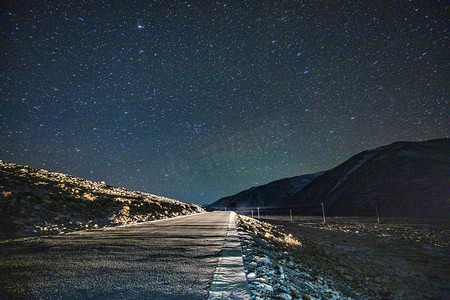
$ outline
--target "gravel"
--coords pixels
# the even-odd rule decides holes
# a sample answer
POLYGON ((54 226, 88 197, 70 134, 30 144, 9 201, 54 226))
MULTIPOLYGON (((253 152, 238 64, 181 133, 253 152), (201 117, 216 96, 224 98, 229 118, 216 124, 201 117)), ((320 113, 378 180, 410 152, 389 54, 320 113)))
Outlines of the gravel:
POLYGON ((302 247, 301 243, 269 223, 262 222, 245 216, 239 216, 238 228, 242 247, 244 266, 246 272, 252 299, 258 300, 275 299, 289 300, 294 299, 352 299, 346 292, 338 289, 335 285, 332 279, 314 275, 308 267, 293 259, 290 250, 294 247, 302 247))

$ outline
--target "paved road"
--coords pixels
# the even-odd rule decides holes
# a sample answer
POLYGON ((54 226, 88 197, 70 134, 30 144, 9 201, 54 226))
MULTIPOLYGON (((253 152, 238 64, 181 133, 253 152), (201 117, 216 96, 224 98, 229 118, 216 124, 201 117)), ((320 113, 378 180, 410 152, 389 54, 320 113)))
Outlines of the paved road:
POLYGON ((0 299, 206 299, 214 274, 214 270, 217 265, 228 227, 229 212, 214 212, 173 219, 87 232, 80 232, 59 236, 43 237, 26 241, 4 243, 0 244, 0 299))

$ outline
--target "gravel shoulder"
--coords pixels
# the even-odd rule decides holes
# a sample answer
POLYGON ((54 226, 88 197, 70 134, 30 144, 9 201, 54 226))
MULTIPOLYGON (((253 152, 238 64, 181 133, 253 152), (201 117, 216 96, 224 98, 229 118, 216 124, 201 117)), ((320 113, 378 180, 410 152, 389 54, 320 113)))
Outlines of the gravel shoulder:
POLYGON ((280 299, 284 300, 301 299, 305 300, 322 299, 358 299, 362 296, 347 285, 339 284, 331 278, 317 274, 297 257, 296 253, 303 248, 303 244, 293 236, 285 233, 282 229, 269 223, 240 215, 238 225, 242 248, 244 265, 251 294, 251 299, 260 300, 280 299))

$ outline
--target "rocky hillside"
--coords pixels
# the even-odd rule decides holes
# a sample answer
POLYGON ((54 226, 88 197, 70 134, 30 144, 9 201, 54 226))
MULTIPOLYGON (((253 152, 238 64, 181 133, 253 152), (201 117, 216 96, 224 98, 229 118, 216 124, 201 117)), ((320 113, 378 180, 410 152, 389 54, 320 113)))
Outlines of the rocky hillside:
POLYGON ((422 142, 399 142, 357 154, 345 162, 321 175, 298 193, 292 197, 293 204, 298 208, 296 213, 305 214, 321 214, 321 202, 324 203, 325 211, 327 215, 357 216, 374 216, 377 208, 381 216, 434 217, 448 218, 450 214, 450 139, 439 139, 422 142))
POLYGON ((97 228, 159 219, 203 212, 202 207, 150 194, 133 191, 108 185, 104 182, 95 182, 60 173, 56 173, 0 161, 0 239, 43 234, 56 233, 97 228))
POLYGON ((258 207, 264 208, 266 211, 270 209, 271 213, 283 213, 291 207, 292 196, 300 191, 313 180, 324 172, 320 172, 318 173, 310 174, 287 178, 271 182, 267 184, 251 188, 235 195, 222 198, 208 206, 208 209, 230 209, 247 214, 249 210, 254 210, 258 207))

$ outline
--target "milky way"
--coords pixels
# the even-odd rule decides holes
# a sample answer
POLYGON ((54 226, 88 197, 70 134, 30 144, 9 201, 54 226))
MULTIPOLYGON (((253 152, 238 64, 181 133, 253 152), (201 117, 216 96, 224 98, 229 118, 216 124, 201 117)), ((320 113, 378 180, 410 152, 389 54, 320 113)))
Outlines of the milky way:
POLYGON ((25 1, 1 1, 0 6, 1 15, 0 82, 0 159, 77 176, 196 203, 208 203, 250 187, 277 179, 329 169, 361 151, 401 140, 416 141, 449 136, 449 79, 448 4, 444 1, 404 2, 372 1, 335 3, 314 1, 237 1, 137 2, 25 1))

